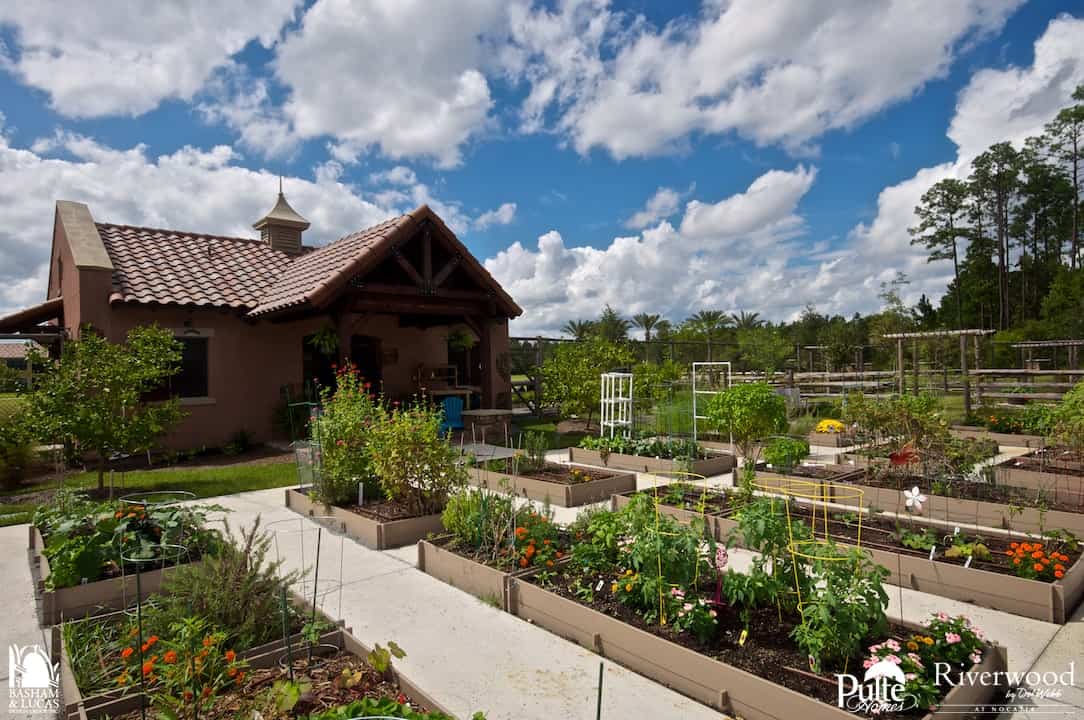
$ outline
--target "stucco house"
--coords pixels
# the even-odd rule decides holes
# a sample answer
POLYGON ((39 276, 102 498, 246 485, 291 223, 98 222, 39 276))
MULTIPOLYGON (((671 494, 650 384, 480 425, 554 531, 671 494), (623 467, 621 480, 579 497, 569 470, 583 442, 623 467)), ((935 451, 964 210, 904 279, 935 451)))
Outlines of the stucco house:
POLYGON ((437 396, 459 394, 477 407, 506 408, 511 405, 508 321, 523 312, 428 205, 318 248, 305 246, 302 236, 310 224, 290 207, 281 191, 272 210, 254 224, 260 238, 243 238, 97 222, 85 203, 57 201, 46 301, 0 319, 3 337, 77 337, 88 325, 110 340, 121 341, 132 327, 153 323, 171 330, 183 346, 183 367, 170 384, 170 393, 179 397, 187 416, 165 441, 171 447, 218 446, 242 428, 260 442, 272 438, 274 411, 288 392, 295 400, 311 389, 314 381, 329 382, 333 363, 350 360, 389 397, 409 397, 423 390, 437 396))

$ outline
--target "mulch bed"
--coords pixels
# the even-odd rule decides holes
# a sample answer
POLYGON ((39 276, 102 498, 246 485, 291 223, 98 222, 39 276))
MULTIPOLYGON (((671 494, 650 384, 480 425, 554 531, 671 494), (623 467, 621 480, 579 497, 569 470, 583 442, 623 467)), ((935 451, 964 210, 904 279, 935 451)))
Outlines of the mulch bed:
POLYGON ((1062 447, 1047 447, 1032 452, 1003 463, 1003 467, 1041 472, 1072 477, 1084 477, 1084 453, 1079 452, 1062 447))
MULTIPOLYGON (((661 504, 686 510, 699 512, 703 503, 703 511, 707 514, 716 514, 725 512, 732 509, 729 496, 724 493, 709 489, 705 490, 695 488, 677 489, 660 486, 658 490, 658 499, 661 504)), ((638 493, 654 498, 656 492, 650 488, 638 493)))
MULTIPOLYGON (((295 678, 311 685, 290 712, 290 717, 303 717, 369 697, 376 698, 400 696, 400 687, 359 658, 347 652, 340 652, 328 658, 326 663, 309 670, 306 666, 303 647, 295 647, 293 653, 298 659, 294 662, 295 678), (360 681, 348 688, 343 671, 354 678, 356 672, 361 671, 360 681)), ((271 669, 247 670, 243 685, 238 689, 222 695, 212 708, 200 713, 201 720, 229 720, 252 717, 253 711, 266 708, 268 693, 275 681, 288 680, 287 670, 276 667, 271 669)), ((118 720, 138 720, 141 714, 138 710, 118 717, 118 720)), ((410 702, 410 698, 401 695, 402 700, 410 702)), ((412 702, 412 707, 419 707, 412 702)))
POLYGON ((600 479, 612 477, 617 474, 599 470, 547 462, 541 469, 524 468, 524 463, 521 459, 517 465, 510 457, 506 459, 490 461, 490 469, 506 474, 564 485, 576 485, 600 479))
POLYGON ((431 513, 419 513, 415 507, 400 500, 393 501, 387 500, 382 500, 362 505, 344 505, 336 506, 348 511, 377 521, 384 522, 422 517, 431 513))

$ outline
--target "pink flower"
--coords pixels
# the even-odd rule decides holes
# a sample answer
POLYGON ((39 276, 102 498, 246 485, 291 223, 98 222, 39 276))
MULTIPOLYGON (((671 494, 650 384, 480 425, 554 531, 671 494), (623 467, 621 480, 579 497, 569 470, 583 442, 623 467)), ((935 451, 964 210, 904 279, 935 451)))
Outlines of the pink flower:
POLYGON ((684 598, 685 593, 682 589, 674 587, 676 588, 672 588, 670 593, 672 597, 679 598, 684 598))
POLYGON ((717 616, 717 612, 713 609, 711 610, 709 610, 709 614, 712 618, 716 618, 717 616))
POLYGON ((910 681, 916 679, 917 675, 914 673, 906 673, 905 676, 906 680, 910 681))
POLYGON ((868 669, 872 667, 876 662, 875 660, 871 659, 866 659, 863 663, 863 667, 864 669, 868 669))
POLYGON ((894 652, 900 651, 901 647, 897 641, 893 639, 889 639, 885 641, 884 645, 894 652))
POLYGON ((715 567, 717 571, 721 571, 725 569, 728 563, 728 554, 727 549, 723 546, 718 546, 715 555, 715 567))
POLYGON ((937 618, 942 621, 947 621, 950 619, 948 615, 947 614, 943 612, 939 612, 938 614, 937 612, 937 618))
POLYGON ((882 645, 878 644, 874 645, 869 646, 869 651, 871 654, 876 653, 882 648, 882 645))
POLYGON ((901 659, 895 654, 891 654, 883 659, 894 664, 898 665, 901 663, 901 659))
POLYGON ((921 659, 917 654, 912 652, 913 653, 908 653, 907 657, 917 666, 921 669, 923 666, 921 659))
POLYGON ((974 651, 969 657, 972 663, 977 664, 982 661, 982 657, 980 651, 974 651))
POLYGON ((685 603, 683 606, 683 610, 686 611, 690 611, 693 609, 693 605, 690 603, 685 603))
POLYGON ((950 645, 955 644, 961 642, 961 636, 955 633, 948 632, 950 633, 946 633, 945 638, 946 643, 950 645))

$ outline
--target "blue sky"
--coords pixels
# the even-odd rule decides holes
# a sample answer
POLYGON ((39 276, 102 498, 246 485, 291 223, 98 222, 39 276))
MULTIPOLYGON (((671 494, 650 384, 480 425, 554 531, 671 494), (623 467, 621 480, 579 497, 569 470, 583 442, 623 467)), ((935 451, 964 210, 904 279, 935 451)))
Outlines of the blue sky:
POLYGON ((240 235, 272 202, 279 173, 294 207, 313 221, 310 240, 321 243, 425 201, 433 205, 526 308, 518 332, 552 331, 568 319, 594 315, 607 301, 624 312, 655 311, 679 319, 699 309, 754 310, 774 319, 790 318, 807 303, 839 313, 876 310, 878 285, 900 269, 912 277, 911 295, 941 293, 948 268, 929 265, 906 241, 910 210, 923 189, 941 177, 965 174, 968 162, 989 143, 1037 132, 1084 78, 1084 15, 1075 2, 899 2, 813 4, 775 0, 693 3, 574 1, 563 3, 479 0, 456 3, 233 0, 160 5, 142 17, 130 17, 120 2, 73 10, 60 2, 0 9, 0 189, 0 211, 11 220, 0 232, 0 313, 42 299, 53 202, 62 197, 87 201, 96 219, 240 235), (660 188, 656 212, 643 212, 660 188))

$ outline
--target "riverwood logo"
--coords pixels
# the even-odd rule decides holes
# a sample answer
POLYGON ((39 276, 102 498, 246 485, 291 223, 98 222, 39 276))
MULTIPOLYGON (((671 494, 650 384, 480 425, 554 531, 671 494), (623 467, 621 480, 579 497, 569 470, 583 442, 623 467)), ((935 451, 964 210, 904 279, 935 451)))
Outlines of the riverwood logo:
POLYGON ((9 645, 8 695, 9 699, 8 711, 14 714, 55 714, 59 709, 59 664, 52 664, 46 651, 39 645, 21 647, 17 645, 9 645))
POLYGON ((880 715, 891 713, 906 712, 916 708, 917 703, 914 697, 905 695, 906 676, 898 665, 887 660, 883 660, 874 664, 867 669, 861 681, 855 676, 847 673, 837 674, 837 703, 838 707, 857 713, 880 715))

